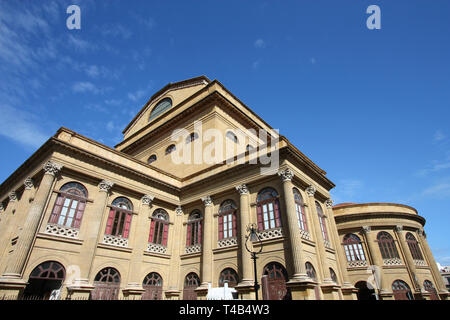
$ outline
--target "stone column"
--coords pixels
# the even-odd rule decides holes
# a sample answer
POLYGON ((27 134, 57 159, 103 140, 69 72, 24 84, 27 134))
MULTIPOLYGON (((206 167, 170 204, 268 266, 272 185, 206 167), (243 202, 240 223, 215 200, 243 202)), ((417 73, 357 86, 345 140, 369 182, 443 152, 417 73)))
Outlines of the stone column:
MULTIPOLYGON (((326 259, 326 252, 324 243, 325 239, 323 239, 322 233, 319 220, 318 213, 316 207, 314 195, 315 195, 316 189, 312 184, 306 190, 308 197, 308 203, 310 215, 312 219, 311 223, 315 232, 316 244, 316 250, 318 257, 318 261, 321 262, 318 267, 319 271, 322 268, 323 280, 324 285, 333 285, 334 283, 331 278, 329 269, 329 265, 326 259)), ((327 231, 329 235, 329 227, 327 224, 327 231)))
POLYGON ((332 235, 333 240, 336 252, 335 255, 342 279, 342 283, 341 290, 344 296, 344 299, 355 300, 357 299, 356 294, 357 290, 351 283, 348 276, 347 267, 347 261, 345 253, 339 237, 338 230, 335 221, 333 211, 332 213, 333 202, 331 199, 327 199, 325 203, 327 210, 329 219, 328 219, 330 226, 330 230, 329 234, 332 235))
POLYGON ((375 281, 379 282, 380 289, 379 296, 384 300, 389 300, 393 299, 393 293, 391 288, 391 284, 388 283, 386 278, 383 274, 383 265, 384 265, 380 250, 376 242, 375 236, 372 231, 370 226, 363 226, 363 232, 367 244, 369 249, 369 255, 372 259, 372 261, 378 269, 375 269, 375 281))
MULTIPOLYGON (((172 272, 170 272, 169 279, 169 284, 168 288, 165 292, 166 300, 178 300, 183 289, 179 282, 180 276, 180 258, 181 250, 184 246, 186 240, 182 237, 183 231, 183 217, 184 213, 182 207, 178 206, 175 210, 176 215, 174 224, 173 228, 174 228, 172 235, 173 239, 172 244, 172 253, 171 258, 173 262, 171 268, 172 272)), ((171 232, 169 229, 169 237, 171 232)))
MULTIPOLYGON (((242 278, 240 282, 236 287, 239 293, 239 296, 243 299, 255 299, 254 290, 254 278, 252 266, 251 254, 247 250, 245 245, 247 228, 250 223, 250 196, 249 191, 246 185, 243 184, 236 187, 236 189, 240 194, 239 217, 239 232, 240 264, 242 268, 242 278)), ((249 250, 252 246, 251 241, 248 241, 249 250)))
POLYGON ((422 299, 420 294, 424 286, 420 284, 416 275, 416 267, 412 255, 406 242, 406 236, 402 225, 397 225, 395 228, 395 232, 397 236, 397 239, 400 245, 401 251, 403 252, 405 263, 406 261, 406 267, 410 275, 413 284, 415 288, 416 293, 415 295, 417 299, 422 299))
POLYGON ((54 183, 55 177, 60 171, 63 166, 52 161, 48 161, 44 166, 44 174, 32 205, 31 205, 14 251, 9 260, 5 272, 0 280, 2 282, 15 281, 19 281, 23 282, 22 275, 28 255, 31 249, 44 209, 54 183))
POLYGON ((449 291, 447 290, 440 272, 431 250, 428 244, 425 233, 423 229, 417 231, 419 242, 424 250, 424 254, 428 261, 428 264, 431 269, 432 274, 434 279, 436 288, 441 298, 445 300, 449 298, 449 291))
POLYGON ((212 251, 214 235, 213 234, 213 204, 212 200, 210 196, 206 196, 201 199, 203 202, 205 207, 203 220, 202 231, 202 237, 203 241, 202 248, 201 273, 201 280, 202 282, 199 288, 196 289, 197 295, 200 299, 206 299, 206 295, 208 290, 208 284, 212 285, 213 273, 213 256, 212 251))
POLYGON ((154 197, 150 195, 144 195, 141 199, 141 208, 139 214, 133 218, 138 220, 131 223, 135 226, 134 232, 130 233, 133 237, 133 250, 131 254, 129 280, 127 285, 124 290, 124 295, 130 299, 136 299, 140 300, 142 295, 145 291, 142 286, 142 279, 140 274, 144 251, 147 249, 148 242, 146 241, 147 240, 150 227, 151 213, 150 207, 154 197))
POLYGON ((88 282, 93 275, 92 274, 93 262, 95 258, 95 254, 98 242, 103 235, 104 230, 101 230, 102 223, 108 199, 110 189, 113 187, 114 183, 103 179, 99 184, 99 192, 89 212, 85 213, 91 215, 88 226, 86 226, 83 245, 81 249, 80 256, 83 260, 80 267, 80 279, 75 279, 75 283, 67 286, 71 296, 77 296, 87 297, 92 289, 95 288, 88 282))

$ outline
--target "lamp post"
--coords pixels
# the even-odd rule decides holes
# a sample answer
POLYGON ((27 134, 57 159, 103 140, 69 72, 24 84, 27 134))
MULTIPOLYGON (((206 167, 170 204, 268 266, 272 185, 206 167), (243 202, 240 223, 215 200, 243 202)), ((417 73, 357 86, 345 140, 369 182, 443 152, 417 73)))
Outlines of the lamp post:
POLYGON ((254 269, 254 283, 255 297, 257 301, 258 299, 258 295, 259 285, 257 279, 257 268, 256 264, 257 254, 261 253, 262 251, 262 241, 258 235, 256 231, 257 229, 256 225, 253 223, 247 226, 247 230, 248 234, 246 237, 245 246, 246 250, 251 254, 251 259, 253 259, 254 269), (254 251, 249 249, 248 244, 249 239, 252 243, 255 242, 259 242, 260 246, 259 251, 254 251))

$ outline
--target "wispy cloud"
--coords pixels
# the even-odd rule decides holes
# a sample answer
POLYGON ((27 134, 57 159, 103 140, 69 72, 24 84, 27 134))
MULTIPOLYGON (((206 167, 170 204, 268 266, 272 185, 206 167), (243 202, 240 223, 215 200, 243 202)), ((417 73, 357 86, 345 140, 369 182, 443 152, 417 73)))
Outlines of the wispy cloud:
POLYGON ((96 87, 92 82, 84 81, 86 82, 77 82, 72 85, 72 91, 75 93, 84 93, 89 92, 94 94, 98 94, 102 91, 96 87))
POLYGON ((150 84, 145 88, 136 90, 136 91, 128 93, 128 97, 131 101, 136 102, 138 101, 145 96, 147 96, 152 88, 152 85, 150 84))
POLYGON ((423 190, 422 195, 427 197, 438 198, 446 198, 450 197, 450 181, 442 181, 430 186, 423 190))
POLYGON ((336 184, 336 188, 331 191, 335 204, 346 202, 355 202, 357 199, 357 197, 361 192, 365 184, 360 180, 356 179, 342 179, 336 184))
POLYGON ((446 139, 446 135, 440 130, 437 130, 434 135, 433 138, 434 141, 436 142, 441 141, 445 139, 446 139))
POLYGON ((79 37, 75 37, 74 35, 70 34, 69 33, 68 40, 69 45, 70 45, 77 50, 82 51, 95 50, 98 48, 97 45, 94 44, 90 42, 79 37))
POLYGON ((266 46, 266 44, 264 40, 262 39, 257 39, 254 43, 255 48, 265 48, 266 46))
POLYGON ((118 24, 114 24, 110 25, 106 25, 101 27, 101 33, 103 36, 110 37, 110 36, 114 37, 118 37, 122 38, 126 40, 130 38, 133 34, 130 29, 122 25, 118 24))
POLYGON ((252 63, 252 68, 255 70, 257 70, 260 66, 262 62, 262 60, 260 59, 257 60, 252 63))

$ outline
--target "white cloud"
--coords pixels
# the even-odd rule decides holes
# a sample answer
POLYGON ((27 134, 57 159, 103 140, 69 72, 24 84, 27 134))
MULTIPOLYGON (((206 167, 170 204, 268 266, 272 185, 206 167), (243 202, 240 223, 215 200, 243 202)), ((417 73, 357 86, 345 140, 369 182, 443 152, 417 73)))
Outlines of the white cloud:
POLYGON ((72 34, 69 34, 68 41, 71 46, 78 50, 82 51, 93 50, 97 49, 97 47, 95 44, 91 44, 89 41, 81 39, 81 38, 73 36, 72 34))
POLYGON ((262 39, 258 39, 254 42, 254 46, 257 48, 265 48, 266 46, 266 44, 264 40, 262 39))
POLYGON ((25 111, 19 110, 8 105, 0 104, 0 112, 2 120, 2 123, 0 127, 0 134, 23 145, 35 148, 39 147, 51 136, 44 132, 41 128, 36 125, 36 123, 41 123, 38 117, 25 111))
POLYGON ((442 131, 438 130, 434 133, 433 140, 437 142, 437 141, 441 141, 445 139, 446 137, 446 136, 442 131))
POLYGON ((129 29, 119 24, 115 24, 111 25, 106 25, 102 27, 101 28, 101 34, 104 36, 120 37, 124 39, 129 39, 133 34, 129 29))
POLYGON ((450 197, 450 182, 439 182, 423 190, 422 194, 423 196, 427 196, 435 198, 441 198, 450 197))
POLYGON ((258 69, 262 61, 263 60, 259 59, 257 60, 252 63, 252 67, 254 70, 258 69))
POLYGON ((75 82, 72 87, 72 91, 76 93, 81 93, 90 92, 96 94, 100 93, 100 91, 93 83, 89 82, 75 82))
POLYGON ((333 195, 333 199, 336 204, 344 202, 355 202, 357 198, 356 197, 360 194, 364 184, 361 180, 355 179, 343 179, 336 183, 336 188, 331 191, 333 195))
POLYGON ((146 88, 137 90, 134 92, 132 92, 128 93, 128 97, 131 101, 136 102, 145 96, 147 96, 152 87, 152 86, 150 83, 146 88))

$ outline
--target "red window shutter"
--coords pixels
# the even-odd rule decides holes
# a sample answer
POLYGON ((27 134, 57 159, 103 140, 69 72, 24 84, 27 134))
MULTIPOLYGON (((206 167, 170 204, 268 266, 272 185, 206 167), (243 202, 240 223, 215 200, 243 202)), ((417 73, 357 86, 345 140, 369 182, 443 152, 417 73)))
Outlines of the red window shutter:
POLYGON ((86 203, 84 202, 79 202, 75 216, 75 218, 73 223, 73 227, 79 229, 81 224, 81 220, 84 212, 86 203))
POLYGON ((165 223, 164 224, 163 237, 162 244, 163 246, 167 246, 168 234, 168 232, 169 224, 165 223))
POLYGON ((151 243, 153 243, 154 234, 155 230, 155 220, 151 220, 151 224, 150 229, 148 242, 151 243))
POLYGON ((202 244, 202 221, 199 221, 197 222, 198 226, 198 244, 202 244))
POLYGON ((49 223, 57 223, 60 212, 65 199, 65 197, 58 195, 51 215, 49 221, 49 223))
POLYGON ((257 218, 258 226, 258 230, 264 230, 263 221, 262 207, 263 206, 259 205, 257 207, 257 218))
POLYGON ((224 238, 223 221, 223 217, 221 214, 219 217, 219 240, 222 240, 224 238))
POLYGON ((111 209, 109 215, 107 222, 107 224, 105 232, 106 234, 110 235, 112 230, 114 217, 115 217, 115 210, 113 209, 111 209))
POLYGON ((126 214, 125 226, 123 236, 123 238, 128 238, 129 234, 130 226, 131 224, 132 214, 126 214))
POLYGON ((237 237, 237 217, 236 212, 237 211, 233 212, 232 216, 232 220, 233 236, 236 237, 237 237))
POLYGON ((326 226, 324 217, 323 216, 319 218, 323 219, 322 220, 323 229, 325 241, 326 239, 328 242, 328 238, 326 226))
POLYGON ((279 203, 278 199, 275 199, 274 203, 274 207, 275 223, 276 227, 280 227, 281 225, 281 220, 280 216, 279 203))
POLYGON ((306 216, 305 209, 303 205, 301 205, 300 208, 302 217, 303 217, 304 231, 308 231, 307 221, 306 220, 306 216))
POLYGON ((191 234, 192 224, 187 224, 187 235, 186 246, 190 246, 191 244, 191 234))

